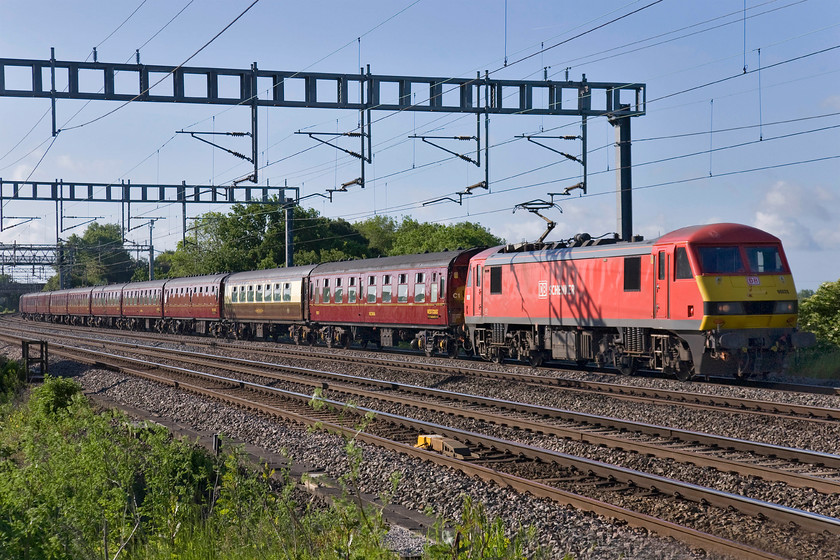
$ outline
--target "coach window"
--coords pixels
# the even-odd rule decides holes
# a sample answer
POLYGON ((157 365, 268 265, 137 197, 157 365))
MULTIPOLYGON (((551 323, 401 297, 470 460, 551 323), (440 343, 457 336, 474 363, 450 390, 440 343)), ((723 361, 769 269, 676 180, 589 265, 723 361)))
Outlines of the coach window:
POLYGON ((342 285, 342 278, 336 278, 335 283, 335 303, 343 303, 343 293, 344 291, 342 285))
POLYGON ((407 303, 408 297, 407 274, 398 274, 398 290, 397 299, 398 303, 407 303))
POLYGON ((367 301, 369 303, 376 303, 377 298, 376 277, 374 276, 368 276, 367 301))
POLYGON ((494 267, 490 267, 490 294, 502 294, 502 269, 499 265, 494 267))
POLYGON ((438 292, 437 273, 433 273, 432 280, 430 287, 430 302, 434 303, 438 301, 438 292))
POLYGON ((357 287, 355 283, 355 278, 349 278, 348 295, 348 303, 356 303, 357 299, 357 287))
POLYGON ((387 274, 383 276, 382 297, 382 303, 391 303, 392 299, 392 280, 391 275, 387 274))
POLYGON ((255 301, 258 302, 262 302, 263 298, 262 285, 258 285, 256 286, 255 295, 255 301))
POLYGON ((286 282, 288 283, 284 283, 283 288, 283 301, 291 301, 291 283, 286 282))
POLYGON ((416 273, 415 277, 414 296, 414 303, 423 303, 425 300, 425 273, 416 273))
POLYGON ((231 292, 230 299, 232 303, 237 303, 238 301, 238 293, 237 286, 233 286, 231 290, 231 292))
POLYGON ((247 301, 250 302, 254 302, 254 286, 250 284, 247 288, 247 301))
POLYGON ((275 283, 274 286, 273 297, 273 301, 278 302, 278 301, 282 301, 283 294, 281 289, 281 285, 279 283, 275 283))
POLYGON ((624 291, 641 291, 641 257, 624 257, 624 291))
POLYGON ((692 279, 693 275, 691 269, 686 248, 684 247, 677 247, 675 251, 675 279, 692 279))
POLYGON ((326 278, 324 280, 322 295, 322 303, 330 303, 330 279, 326 278))

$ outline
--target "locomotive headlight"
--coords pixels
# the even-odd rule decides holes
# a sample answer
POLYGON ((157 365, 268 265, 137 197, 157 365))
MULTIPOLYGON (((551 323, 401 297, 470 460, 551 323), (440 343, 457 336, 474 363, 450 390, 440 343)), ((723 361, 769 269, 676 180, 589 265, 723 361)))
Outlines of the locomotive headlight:
POLYGON ((729 315, 744 314, 744 307, 742 302, 705 302, 704 309, 706 315, 729 315))
POLYGON ((798 302, 794 300, 795 301, 777 301, 774 309, 774 313, 779 314, 792 314, 797 313, 798 307, 798 302))

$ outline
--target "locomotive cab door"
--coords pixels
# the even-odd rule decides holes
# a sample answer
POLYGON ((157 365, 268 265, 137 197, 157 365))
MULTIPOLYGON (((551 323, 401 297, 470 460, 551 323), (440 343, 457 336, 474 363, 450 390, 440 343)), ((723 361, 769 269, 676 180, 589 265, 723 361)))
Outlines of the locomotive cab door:
POLYGON ((655 265, 653 299, 653 317, 656 319, 667 319, 670 315, 670 273, 669 275, 671 255, 665 250, 659 250, 655 255, 655 265))

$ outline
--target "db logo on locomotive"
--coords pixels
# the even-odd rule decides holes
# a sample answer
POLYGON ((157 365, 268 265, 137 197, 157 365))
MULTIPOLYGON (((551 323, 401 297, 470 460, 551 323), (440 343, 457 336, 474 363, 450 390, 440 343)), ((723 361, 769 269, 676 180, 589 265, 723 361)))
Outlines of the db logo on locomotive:
POLYGON ((549 295, 553 296, 566 295, 575 295, 575 285, 571 284, 565 285, 549 285, 547 281, 540 281, 538 284, 538 299, 546 299, 549 295))

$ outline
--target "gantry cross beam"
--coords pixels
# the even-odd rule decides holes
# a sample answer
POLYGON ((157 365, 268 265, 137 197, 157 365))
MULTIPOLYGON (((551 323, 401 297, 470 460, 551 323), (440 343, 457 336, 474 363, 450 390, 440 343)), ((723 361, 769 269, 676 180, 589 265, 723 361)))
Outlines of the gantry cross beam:
POLYGON ((483 77, 470 78, 376 75, 368 73, 346 74, 261 70, 254 63, 250 69, 219 68, 0 58, 0 96, 7 97, 219 104, 268 107, 293 107, 398 111, 585 116, 637 116, 645 114, 646 85, 638 83, 534 80, 506 80, 483 77), (412 93, 418 94, 419 102, 412 102, 412 93))

